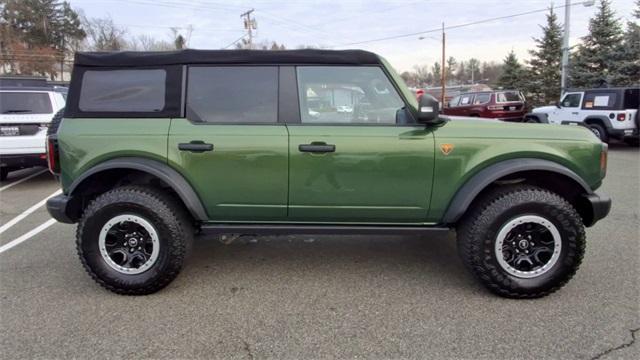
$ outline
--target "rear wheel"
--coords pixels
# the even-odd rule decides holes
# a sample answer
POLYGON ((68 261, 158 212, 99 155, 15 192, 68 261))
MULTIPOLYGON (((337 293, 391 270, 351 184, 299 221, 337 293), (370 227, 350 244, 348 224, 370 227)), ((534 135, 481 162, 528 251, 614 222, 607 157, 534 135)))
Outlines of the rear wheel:
POLYGON ((609 139, 608 135, 605 129, 602 125, 598 124, 589 124, 588 126, 591 131, 603 142, 608 143, 609 139))
POLYGON ((78 226, 77 237, 77 250, 82 263, 87 271, 94 280, 104 287, 119 294, 140 295, 156 292, 170 283, 180 271, 193 238, 193 229, 188 216, 177 201, 160 190, 141 186, 126 186, 106 192, 93 201, 86 210, 78 226))
POLYGON ((9 170, 7 167, 0 167, 0 181, 4 181, 6 180, 8 176, 9 170))
POLYGON ((540 188, 529 186, 513 186, 498 189, 486 195, 461 222, 458 228, 458 246, 460 255, 467 268, 491 291, 501 296, 515 298, 532 298, 545 296, 562 287, 576 272, 581 262, 585 248, 585 234, 582 220, 574 208, 564 199, 556 194, 540 188))

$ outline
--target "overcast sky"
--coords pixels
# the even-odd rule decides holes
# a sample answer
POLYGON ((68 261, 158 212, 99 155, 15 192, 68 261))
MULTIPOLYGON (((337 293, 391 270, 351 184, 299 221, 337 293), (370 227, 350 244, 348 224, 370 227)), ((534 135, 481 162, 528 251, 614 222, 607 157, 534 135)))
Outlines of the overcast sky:
MULTIPOLYGON (((187 46, 200 49, 217 49, 227 46, 244 34, 240 13, 252 8, 258 24, 256 41, 273 40, 292 48, 302 45, 314 45, 337 49, 358 48, 373 51, 385 57, 400 71, 409 69, 415 64, 431 64, 440 58, 440 33, 436 32, 384 41, 350 44, 375 39, 440 28, 443 21, 447 27, 486 19, 543 9, 551 5, 551 0, 455 0, 389 1, 365 0, 282 1, 164 0, 69 0, 75 9, 81 9, 89 17, 111 16, 116 24, 126 27, 129 35, 148 34, 160 39, 169 39, 170 27, 180 27, 185 36, 189 24, 193 29, 187 46), (428 38, 419 40, 420 35, 428 38)), ((545 12, 541 12, 460 28, 447 30, 447 55, 460 59, 477 58, 483 61, 500 61, 512 48, 521 59, 528 57, 527 50, 533 47, 532 37, 540 37, 541 31, 538 25, 545 23, 545 12)), ((596 12, 596 6, 573 5, 571 9, 571 43, 575 44, 587 31, 589 18, 596 12)), ((634 0, 613 0, 613 6, 618 16, 624 21, 631 18, 634 0)), ((564 22, 564 7, 556 10, 560 21, 564 22)), ((555 0, 555 6, 565 5, 563 0, 555 0)))

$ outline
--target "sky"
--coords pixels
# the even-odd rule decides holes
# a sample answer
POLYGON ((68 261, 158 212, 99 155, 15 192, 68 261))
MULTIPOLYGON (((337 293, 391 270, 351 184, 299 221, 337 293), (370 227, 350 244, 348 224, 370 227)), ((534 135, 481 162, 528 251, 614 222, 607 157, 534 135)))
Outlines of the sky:
MULTIPOLYGON (((353 0, 293 1, 258 0, 250 1, 192 0, 70 0, 72 8, 83 11, 88 18, 111 17, 116 24, 126 28, 129 36, 144 34, 160 39, 170 40, 171 27, 176 27, 185 36, 190 34, 187 47, 201 49, 219 49, 227 46, 245 34, 240 14, 252 8, 257 22, 256 41, 276 41, 291 49, 305 44, 333 49, 347 49, 354 48, 372 51, 384 56, 399 71, 410 70, 415 64, 430 65, 441 59, 441 25, 452 26, 498 17, 544 9, 550 6, 564 6, 565 1, 533 0, 424 0, 420 1, 402 0, 353 0), (365 42, 374 39, 419 32, 435 30, 429 33, 381 41, 365 42)), ((545 11, 447 30, 446 56, 464 60, 474 57, 482 61, 501 61, 511 49, 521 59, 528 59, 528 50, 534 47, 533 37, 541 36, 540 25, 545 23, 545 11)), ((596 6, 586 7, 581 4, 571 5, 570 45, 574 45, 588 32, 588 22, 597 10, 596 6)), ((613 0, 612 5, 618 17, 625 22, 630 19, 635 0, 613 0)), ((564 23, 564 7, 556 9, 560 24, 564 23)))

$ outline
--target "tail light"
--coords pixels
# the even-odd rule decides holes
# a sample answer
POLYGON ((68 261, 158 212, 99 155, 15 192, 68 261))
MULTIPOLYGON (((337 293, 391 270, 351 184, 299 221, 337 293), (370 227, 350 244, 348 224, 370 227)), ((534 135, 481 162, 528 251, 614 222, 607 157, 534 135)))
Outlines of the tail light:
POLYGON ((627 116, 626 113, 618 113, 617 118, 618 121, 625 121, 627 116))
POLYGON ((504 106, 502 105, 489 105, 487 108, 488 110, 493 111, 499 111, 504 110, 504 106))
POLYGON ((51 135, 47 137, 47 159, 48 167, 50 172, 55 175, 60 173, 59 154, 58 143, 56 135, 51 135))
POLYGON ((606 174, 607 166, 608 150, 608 146, 606 143, 602 143, 602 147, 600 157, 600 166, 601 178, 604 178, 606 174))

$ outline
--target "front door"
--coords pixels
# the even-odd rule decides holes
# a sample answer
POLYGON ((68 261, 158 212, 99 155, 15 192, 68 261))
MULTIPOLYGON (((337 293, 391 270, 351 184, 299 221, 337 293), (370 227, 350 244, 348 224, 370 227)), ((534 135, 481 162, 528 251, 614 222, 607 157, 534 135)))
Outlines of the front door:
POLYGON ((582 120, 579 115, 582 97, 582 93, 567 93, 565 95, 560 103, 560 107, 550 113, 548 116, 549 123, 556 124, 561 124, 565 122, 578 122, 582 120))
POLYGON ((172 119, 168 144, 169 164, 180 172, 190 182, 203 202, 211 221, 282 221, 287 217, 288 165, 288 136, 286 126, 278 121, 278 66, 242 66, 232 67, 210 66, 191 66, 188 70, 186 101, 186 118, 172 119))
POLYGON ((321 66, 298 66, 297 75, 300 103, 300 123, 288 124, 290 147, 289 219, 293 221, 347 223, 425 223, 430 199, 434 158, 434 144, 433 133, 423 125, 412 124, 414 119, 404 110, 405 104, 381 68, 377 67, 321 66))

